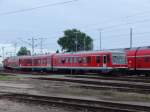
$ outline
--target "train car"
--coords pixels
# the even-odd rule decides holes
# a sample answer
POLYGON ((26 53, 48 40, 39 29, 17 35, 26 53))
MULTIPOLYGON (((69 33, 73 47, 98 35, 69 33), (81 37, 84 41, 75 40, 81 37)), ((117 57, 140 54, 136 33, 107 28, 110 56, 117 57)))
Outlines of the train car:
POLYGON ((127 51, 127 55, 128 65, 129 70, 136 71, 142 71, 142 74, 145 70, 145 72, 149 72, 150 70, 150 47, 141 47, 133 49, 127 51))
POLYGON ((71 53, 67 53, 57 54, 53 56, 53 69, 56 70, 73 70, 78 71, 82 70, 83 71, 92 71, 105 72, 109 72, 115 69, 122 69, 127 68, 127 65, 126 56, 125 52, 113 51, 98 51, 94 52, 85 52, 71 53))
POLYGON ((19 59, 19 63, 21 63, 19 65, 22 70, 26 70, 41 71, 48 71, 52 70, 52 62, 51 64, 52 60, 52 55, 42 55, 40 56, 24 56, 19 59))
POLYGON ((6 69, 19 69, 19 57, 8 57, 10 58, 6 58, 3 62, 3 67, 6 69))

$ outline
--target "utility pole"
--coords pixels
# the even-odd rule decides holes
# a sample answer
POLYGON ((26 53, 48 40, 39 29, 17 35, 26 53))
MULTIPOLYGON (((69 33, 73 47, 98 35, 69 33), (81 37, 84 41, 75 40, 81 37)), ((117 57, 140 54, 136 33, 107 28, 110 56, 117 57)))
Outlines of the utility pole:
POLYGON ((78 47, 77 49, 78 45, 77 34, 77 32, 75 32, 76 40, 75 39, 76 49, 76 53, 78 51, 78 47))
POLYGON ((102 30, 100 28, 99 33, 99 47, 100 47, 99 49, 101 52, 102 48, 102 30))
POLYGON ((40 40, 40 51, 42 55, 43 53, 43 43, 46 38, 39 38, 40 40))
POLYGON ((2 47, 2 57, 4 61, 5 58, 5 47, 2 47))
POLYGON ((101 37, 101 30, 100 32, 100 52, 102 50, 102 46, 101 37))
POLYGON ((32 49, 32 55, 34 55, 36 44, 35 46, 35 41, 38 40, 33 37, 30 39, 27 40, 32 40, 30 41, 32 42, 27 44, 31 45, 32 49))
POLYGON ((35 42, 37 39, 33 37, 27 40, 31 41, 30 42, 22 40, 20 40, 24 43, 29 44, 27 45, 31 46, 32 51, 32 55, 34 55, 35 49, 36 46, 37 48, 37 44, 35 44, 35 42))
POLYGON ((15 41, 14 46, 14 53, 16 57, 17 44, 15 41))
POLYGON ((85 36, 84 38, 84 52, 85 50, 85 36))
POLYGON ((133 30, 134 29, 130 28, 130 50, 132 48, 133 40, 133 30))

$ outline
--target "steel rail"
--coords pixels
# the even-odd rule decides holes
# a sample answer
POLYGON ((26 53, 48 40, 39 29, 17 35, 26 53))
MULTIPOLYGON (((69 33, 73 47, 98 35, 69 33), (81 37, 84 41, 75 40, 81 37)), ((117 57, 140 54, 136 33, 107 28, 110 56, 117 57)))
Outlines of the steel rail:
POLYGON ((112 90, 114 89, 115 90, 127 92, 134 92, 146 94, 149 94, 150 90, 150 84, 147 85, 143 84, 136 84, 125 82, 127 83, 123 82, 117 82, 111 81, 107 82, 107 80, 105 83, 105 80, 90 80, 70 78, 46 78, 40 77, 42 78, 32 78, 30 79, 43 80, 56 81, 69 82, 81 84, 85 84, 82 86, 82 85, 78 87, 92 88, 95 89, 104 89, 104 90, 108 89, 106 90, 110 89, 108 90, 112 89, 112 90))
POLYGON ((137 105, 124 103, 108 101, 98 100, 81 99, 77 98, 58 97, 48 96, 31 95, 27 94, 7 94, 2 96, 1 95, 0 99, 4 99, 6 98, 12 101, 15 100, 19 100, 19 102, 21 101, 25 102, 34 103, 38 103, 49 105, 47 104, 52 104, 64 106, 69 106, 73 107, 80 108, 87 110, 96 110, 97 112, 101 111, 118 112, 140 112, 144 111, 145 112, 149 112, 150 108, 149 106, 137 105))

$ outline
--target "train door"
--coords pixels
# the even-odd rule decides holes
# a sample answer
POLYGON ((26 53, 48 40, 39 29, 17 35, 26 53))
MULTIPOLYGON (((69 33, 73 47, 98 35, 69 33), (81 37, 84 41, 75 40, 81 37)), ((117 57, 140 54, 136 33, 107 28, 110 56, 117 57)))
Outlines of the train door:
POLYGON ((103 68, 106 68, 107 66, 107 55, 103 55, 103 68))

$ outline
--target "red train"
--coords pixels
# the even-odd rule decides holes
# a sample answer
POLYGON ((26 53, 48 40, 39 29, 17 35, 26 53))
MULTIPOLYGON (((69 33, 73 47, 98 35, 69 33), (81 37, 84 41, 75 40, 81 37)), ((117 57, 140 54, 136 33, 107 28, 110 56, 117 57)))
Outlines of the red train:
POLYGON ((112 71, 112 70, 127 68, 127 65, 126 56, 125 52, 107 51, 101 51, 96 52, 87 52, 69 53, 51 54, 47 55, 37 56, 28 56, 16 57, 12 57, 5 59, 3 63, 5 68, 7 69, 26 70, 31 70, 50 71, 56 71, 60 70, 71 71, 69 70, 78 71, 88 71, 107 72, 112 71))
POLYGON ((67 53, 52 54, 39 56, 30 56, 12 57, 8 58, 3 61, 4 68, 9 69, 23 70, 50 71, 76 71, 86 71, 105 72, 109 72, 115 70, 125 69, 131 71, 150 71, 150 47, 140 47, 135 49, 120 51, 99 51, 87 52, 67 53))
POLYGON ((128 66, 129 70, 148 72, 150 71, 150 47, 140 47, 135 49, 129 50, 127 52, 128 66))

